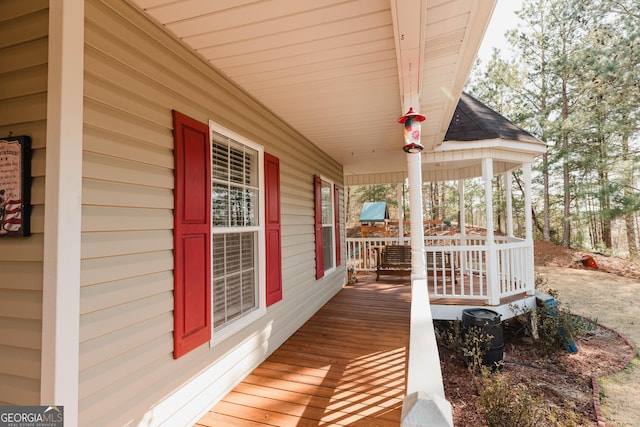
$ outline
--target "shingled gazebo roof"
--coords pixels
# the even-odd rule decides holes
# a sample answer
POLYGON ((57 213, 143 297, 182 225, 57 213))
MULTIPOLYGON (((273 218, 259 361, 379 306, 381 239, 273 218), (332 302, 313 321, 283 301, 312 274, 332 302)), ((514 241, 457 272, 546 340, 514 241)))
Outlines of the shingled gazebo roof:
POLYGON ((526 131, 516 125, 492 109, 468 94, 463 92, 460 98, 447 132, 444 139, 446 141, 474 141, 496 139, 500 139, 524 142, 543 143, 526 131))

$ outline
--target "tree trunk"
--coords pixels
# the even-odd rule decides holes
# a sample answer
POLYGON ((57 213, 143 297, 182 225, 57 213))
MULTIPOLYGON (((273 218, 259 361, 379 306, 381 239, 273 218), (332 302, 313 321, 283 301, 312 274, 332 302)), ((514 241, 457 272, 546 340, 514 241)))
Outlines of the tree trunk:
MULTIPOLYGON (((624 187, 624 198, 627 200, 631 200, 633 196, 633 170, 634 172, 633 163, 629 151, 629 136, 626 131, 622 136, 622 156, 624 172, 624 179, 623 183, 624 187)), ((629 258, 636 261, 639 258, 638 249, 636 241, 636 230, 633 212, 629 210, 625 213, 624 217, 629 258)))
POLYGON ((543 156, 543 222, 543 228, 542 232, 544 241, 549 242, 551 241, 550 224, 550 207, 549 184, 549 174, 548 169, 549 165, 548 160, 548 154, 545 152, 543 156))
MULTIPOLYGON (((571 237, 571 225, 570 221, 571 195, 570 177, 569 154, 569 135, 567 130, 563 130, 562 133, 563 167, 564 201, 563 220, 563 231, 562 246, 566 248, 570 247, 571 237)), ((568 117, 568 108, 567 85, 566 80, 562 80, 562 117, 565 124, 568 117)))
POLYGON ((441 185, 440 193, 439 208, 439 215, 438 219, 443 220, 445 220, 445 212, 446 196, 445 191, 446 187, 444 182, 442 182, 441 185))
MULTIPOLYGON (((612 243, 611 222, 608 215, 604 217, 601 216, 601 229, 602 241, 607 249, 612 249, 612 243)), ((608 191, 604 191, 600 201, 601 205, 601 211, 606 212, 610 212, 611 208, 610 196, 608 191)), ((608 174, 602 173, 600 176, 601 183, 601 187, 609 186, 608 179, 608 174)))
MULTIPOLYGON (((531 210, 533 224, 540 233, 544 233, 544 226, 540 224, 534 208, 532 205, 531 210)), ((517 174, 513 174, 515 182, 522 193, 523 195, 525 194, 522 182, 518 175, 517 174)), ((545 222, 548 218, 548 212, 545 212, 545 222)), ((524 212, 523 215, 524 217, 524 212)))

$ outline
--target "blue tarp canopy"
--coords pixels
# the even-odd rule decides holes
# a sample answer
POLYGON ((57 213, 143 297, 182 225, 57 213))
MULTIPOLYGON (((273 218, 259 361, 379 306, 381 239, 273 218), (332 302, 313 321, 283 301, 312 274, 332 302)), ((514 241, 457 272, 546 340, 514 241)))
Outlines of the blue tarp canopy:
POLYGON ((386 202, 365 202, 363 206, 359 221, 362 222, 383 222, 389 218, 389 214, 386 202))

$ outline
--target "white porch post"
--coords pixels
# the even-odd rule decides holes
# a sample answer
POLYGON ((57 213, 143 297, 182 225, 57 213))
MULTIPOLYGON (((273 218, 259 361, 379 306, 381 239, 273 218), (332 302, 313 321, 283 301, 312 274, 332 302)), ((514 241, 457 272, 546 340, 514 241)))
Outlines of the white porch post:
POLYGON ((46 173, 44 235, 43 294, 40 404, 45 405, 64 405, 65 426, 78 426, 79 372, 80 247, 81 223, 83 92, 84 26, 84 0, 61 0, 49 2, 49 38, 46 155, 46 173))
POLYGON ((398 206, 398 244, 404 244, 404 226, 403 222, 404 218, 403 193, 403 183, 397 183, 396 189, 398 206))
MULTIPOLYGON (((461 246, 466 246, 466 213, 465 208, 464 189, 465 191, 464 179, 460 179, 458 182, 459 206, 459 222, 460 242, 461 246)), ((465 274, 466 270, 466 251, 460 253, 460 270, 461 274, 465 274)))
POLYGON ((411 238, 410 236, 412 272, 411 275, 412 279, 426 278, 426 265, 424 247, 424 229, 423 220, 422 187, 421 153, 407 153, 408 171, 410 215, 411 238))
POLYGON ((526 279, 528 284, 527 291, 527 295, 534 295, 535 293, 534 251, 534 247, 532 225, 532 174, 531 163, 526 163, 522 165, 523 173, 525 199, 524 201, 525 221, 525 241, 527 242, 529 249, 527 264, 529 266, 526 279))
POLYGON ((486 272, 488 299, 489 305, 499 305, 500 300, 499 291, 500 293, 499 284, 497 250, 495 242, 494 231, 492 186, 493 170, 493 160, 490 158, 484 158, 482 161, 482 174, 484 183, 486 218, 486 242, 487 246, 486 261, 486 272))
POLYGON ((510 171, 504 174, 505 178, 506 204, 506 213, 507 229, 507 233, 508 237, 514 237, 513 224, 513 211, 512 188, 512 175, 510 171))
POLYGON ((407 153, 408 168, 411 222, 412 284, 411 321, 406 396, 403 402, 401 427, 419 427, 423 426, 446 427, 454 426, 451 405, 445 398, 440 362, 429 299, 424 248, 424 228, 423 223, 421 153, 407 153))

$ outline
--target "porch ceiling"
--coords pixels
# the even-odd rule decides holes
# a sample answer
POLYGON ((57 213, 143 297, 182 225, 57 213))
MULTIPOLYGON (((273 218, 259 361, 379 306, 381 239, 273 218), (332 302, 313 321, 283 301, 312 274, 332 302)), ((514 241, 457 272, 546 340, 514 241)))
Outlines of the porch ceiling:
POLYGON ((422 142, 426 151, 434 150, 442 142, 488 23, 496 0, 320 0, 306 1, 284 0, 129 0, 151 17, 320 148, 344 166, 344 176, 405 171, 407 162, 403 150, 402 129, 396 120, 410 106, 428 117, 423 126, 422 142))

